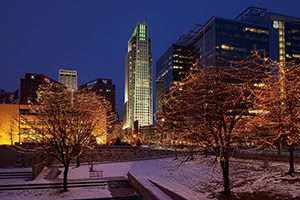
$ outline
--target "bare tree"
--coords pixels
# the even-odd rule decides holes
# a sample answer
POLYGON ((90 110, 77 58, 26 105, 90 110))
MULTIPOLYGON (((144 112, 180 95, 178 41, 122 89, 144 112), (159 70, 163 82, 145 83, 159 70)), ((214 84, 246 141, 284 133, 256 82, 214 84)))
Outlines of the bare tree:
MULTIPOLYGON (((1 119, 0 120, 0 131, 4 130, 3 129, 3 123, 1 119)), ((3 136, 2 133, 1 135, 0 133, 0 140, 3 136)))
POLYGON ((14 142, 17 137, 18 128, 17 127, 17 121, 15 116, 11 116, 11 119, 10 117, 9 122, 5 130, 6 134, 9 135, 10 141, 11 141, 11 145, 13 145, 13 140, 14 142))
POLYGON ((255 95, 255 109, 258 111, 253 120, 249 122, 250 128, 255 131, 261 133, 263 129, 263 136, 268 144, 274 146, 277 141, 283 141, 288 146, 289 152, 290 168, 287 174, 291 174, 295 173, 294 168, 294 149, 300 142, 300 69, 300 65, 293 62, 282 64, 274 62, 271 63, 273 69, 269 73, 267 77, 263 79, 263 81, 260 87, 256 87, 253 92, 255 95))
MULTIPOLYGON (((8 137, 11 144, 12 146, 13 144, 13 142, 16 141, 16 140, 18 136, 18 121, 16 115, 14 115, 12 114, 8 119, 7 123, 3 123, 0 119, 0 130, 2 130, 6 136, 4 137, 8 137)), ((0 138, 4 136, 5 135, 0 135, 0 138)))
MULTIPOLYGON (((82 152, 83 147, 90 144, 91 140, 97 138, 99 135, 104 134, 108 123, 107 113, 111 108, 110 104, 103 98, 97 97, 95 93, 93 93, 88 90, 82 90, 74 92, 69 91, 65 86, 55 83, 50 83, 52 84, 40 86, 37 92, 37 97, 36 101, 29 101, 31 114, 36 118, 37 123, 30 125, 31 130, 29 134, 42 150, 59 161, 64 166, 63 183, 63 191, 67 191, 67 178, 69 166, 72 159, 78 157, 82 152)), ((26 116, 22 119, 26 120, 26 116)))
POLYGON ((239 124, 248 114, 249 109, 253 106, 253 99, 251 89, 263 76, 267 66, 266 61, 261 54, 262 53, 254 50, 253 55, 242 61, 238 62, 227 62, 223 61, 221 65, 217 66, 196 66, 181 83, 172 87, 164 99, 163 113, 157 113, 157 122, 158 130, 164 131, 169 130, 169 134, 173 136, 173 138, 191 143, 206 151, 212 151, 220 163, 223 173, 224 193, 231 194, 229 179, 229 170, 230 146, 234 143, 233 138, 242 137, 239 130, 241 126, 239 124))

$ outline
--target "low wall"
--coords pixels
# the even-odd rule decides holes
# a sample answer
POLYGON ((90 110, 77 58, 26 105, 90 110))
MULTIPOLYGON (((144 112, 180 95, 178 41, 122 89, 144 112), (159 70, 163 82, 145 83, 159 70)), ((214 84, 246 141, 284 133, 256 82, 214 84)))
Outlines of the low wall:
MULTIPOLYGON (((248 159, 263 160, 268 159, 270 161, 287 162, 289 162, 289 156, 285 156, 281 155, 282 156, 276 155, 271 155, 255 154, 251 154, 243 153, 245 154, 239 153, 234 153, 233 152, 232 157, 244 159, 248 159)), ((300 157, 294 157, 294 163, 300 163, 300 157)))
MULTIPOLYGON (((85 149, 80 157, 80 162, 84 163, 93 160, 93 162, 114 161, 122 161, 138 159, 155 157, 166 156, 175 155, 174 151, 161 149, 154 149, 142 147, 122 146, 99 146, 92 149, 94 150, 85 149)), ((75 160, 72 162, 75 163, 75 160)))
POLYGON ((168 200, 173 200, 168 195, 163 192, 154 185, 147 180, 139 180, 135 177, 132 174, 128 173, 128 180, 131 187, 141 196, 143 200, 163 200, 161 199, 168 200))
POLYGON ((148 180, 162 191, 165 193, 174 200, 187 200, 187 199, 179 195, 174 192, 169 190, 154 182, 148 179, 148 180))
POLYGON ((42 162, 38 164, 33 166, 32 171, 32 179, 34 180, 41 172, 45 166, 45 164, 46 163, 42 162))
POLYGON ((19 148, 15 146, 9 145, 0 145, 0 168, 11 167, 24 167, 33 166, 43 161, 44 161, 47 156, 43 153, 38 153, 34 152, 30 153, 21 152, 23 151, 19 148))
MULTIPOLYGON (((91 150, 85 147, 81 156, 80 154, 80 163, 86 163, 91 161, 95 162, 112 161, 122 161, 138 159, 155 157, 166 156, 174 155, 174 152, 170 150, 156 149, 147 148, 143 147, 121 146, 98 146, 91 150)), ((8 145, 2 145, 0 148, 0 168, 11 167, 22 167, 33 166, 38 164, 44 161, 48 165, 53 164, 57 164, 58 161, 44 153, 26 153, 19 151, 17 147, 8 145)), ((76 159, 73 159, 71 163, 76 164, 76 159)))

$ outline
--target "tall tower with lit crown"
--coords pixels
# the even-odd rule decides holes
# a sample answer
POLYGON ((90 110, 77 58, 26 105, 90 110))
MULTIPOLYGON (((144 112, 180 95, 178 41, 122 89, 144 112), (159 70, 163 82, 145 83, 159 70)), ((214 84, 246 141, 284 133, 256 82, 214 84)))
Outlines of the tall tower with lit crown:
POLYGON ((127 55, 125 59, 125 97, 123 107, 123 128, 133 128, 134 121, 138 121, 140 126, 152 125, 153 123, 152 81, 152 60, 151 45, 150 38, 148 38, 148 24, 144 22, 138 22, 135 28, 131 37, 128 42, 128 51, 127 55))

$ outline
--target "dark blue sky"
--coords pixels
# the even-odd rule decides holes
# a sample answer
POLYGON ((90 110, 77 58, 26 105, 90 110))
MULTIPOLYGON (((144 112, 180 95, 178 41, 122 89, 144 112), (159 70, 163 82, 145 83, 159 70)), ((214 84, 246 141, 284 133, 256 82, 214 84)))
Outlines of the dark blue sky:
POLYGON ((171 43, 176 41, 181 35, 186 33, 196 24, 204 24, 213 16, 233 19, 249 6, 253 6, 265 8, 269 11, 297 17, 300 17, 300 0, 212 0, 208 1, 200 0, 153 0, 147 1, 137 0, 36 0, 0 0, 0 88, 12 92, 19 88, 20 78, 24 78, 25 73, 40 73, 58 81, 58 71, 63 68, 74 69, 78 71, 78 86, 97 78, 111 78, 116 86, 116 100, 119 105, 120 115, 123 102, 124 90, 124 62, 127 51, 127 42, 130 37, 137 22, 144 21, 148 23, 149 29, 149 36, 152 41, 153 65, 153 72, 155 76, 155 62, 171 43))

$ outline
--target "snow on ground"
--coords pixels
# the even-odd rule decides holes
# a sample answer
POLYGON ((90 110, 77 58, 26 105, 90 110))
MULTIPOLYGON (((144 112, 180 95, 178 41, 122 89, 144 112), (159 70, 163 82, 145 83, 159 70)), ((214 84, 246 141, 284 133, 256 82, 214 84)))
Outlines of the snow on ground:
POLYGON ((87 188, 70 188, 68 192, 61 192, 61 189, 44 189, 34 190, 18 191, 0 192, 0 199, 3 200, 49 200, 70 199, 83 199, 105 197, 111 197, 110 192, 110 191, 106 189, 102 189, 89 187, 87 188))
MULTIPOLYGON (((222 171, 219 164, 215 161, 214 157, 205 158, 199 155, 192 161, 188 161, 179 166, 184 158, 180 158, 176 160, 172 158, 144 160, 145 161, 124 162, 100 164, 94 165, 94 170, 103 170, 103 178, 126 176, 128 172, 139 178, 149 179, 174 192, 190 200, 209 199, 218 199, 223 189, 222 171)), ((243 199, 244 193, 251 197, 251 194, 263 193, 269 197, 274 197, 274 199, 286 199, 291 198, 296 199, 300 198, 300 175, 297 174, 293 177, 285 175, 289 168, 289 163, 269 162, 269 168, 264 168, 264 161, 235 159, 231 159, 230 166, 230 178, 232 191, 235 195, 235 199, 243 199)), ((56 189, 0 192, 0 199, 20 199, 24 200, 31 199, 41 199, 45 200, 52 199, 67 199, 105 197, 110 197, 110 191, 106 188, 71 188, 69 192, 63 193, 56 189)), ((69 180, 89 179, 89 165, 82 165, 80 168, 70 167, 69 176, 69 180)), ((47 173, 49 169, 46 169, 35 181, 22 181, 25 183, 52 182, 43 178, 47 173)), ((295 164, 295 170, 300 172, 300 166, 295 164)), ((61 181, 62 173, 54 182, 61 181)), ((0 179, 0 185, 8 183, 0 179)), ((22 180, 14 180, 9 183, 18 182, 22 180)))

